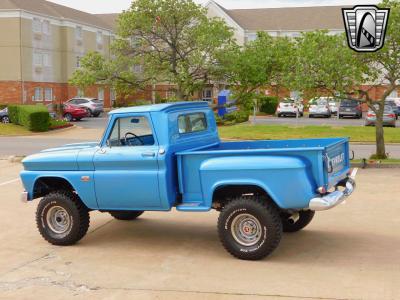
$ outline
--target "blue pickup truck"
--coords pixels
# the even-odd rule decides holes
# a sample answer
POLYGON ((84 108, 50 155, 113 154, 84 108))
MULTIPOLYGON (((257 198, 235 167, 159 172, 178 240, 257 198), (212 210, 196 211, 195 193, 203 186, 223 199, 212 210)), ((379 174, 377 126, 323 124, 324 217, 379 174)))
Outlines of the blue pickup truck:
POLYGON ((349 144, 347 138, 225 142, 220 140, 213 112, 205 102, 182 102, 118 109, 111 112, 108 124, 100 143, 69 144, 58 148, 45 150, 24 159, 21 176, 25 190, 22 194, 23 202, 41 198, 37 208, 36 219, 39 230, 44 239, 55 245, 71 245, 80 240, 87 232, 89 225, 89 211, 96 210, 109 213, 118 220, 134 220, 145 211, 169 211, 173 208, 183 212, 204 212, 213 209, 220 211, 218 222, 219 237, 226 250, 237 258, 252 260, 260 259, 272 253, 279 243, 283 232, 294 232, 302 229, 310 223, 316 211, 329 209, 339 204, 352 193, 355 187, 355 171, 350 174, 349 161, 349 144))

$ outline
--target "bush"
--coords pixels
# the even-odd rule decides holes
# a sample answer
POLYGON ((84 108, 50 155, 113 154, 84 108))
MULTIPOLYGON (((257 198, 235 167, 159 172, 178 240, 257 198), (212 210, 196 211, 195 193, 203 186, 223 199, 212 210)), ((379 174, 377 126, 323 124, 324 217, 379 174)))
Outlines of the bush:
POLYGON ((0 104, 0 110, 2 110, 8 106, 7 104, 0 104))
POLYGON ((259 104, 259 111, 267 114, 275 114, 279 101, 278 97, 270 96, 261 96, 258 98, 259 104))
POLYGON ((50 122, 50 116, 48 111, 45 106, 36 105, 9 105, 9 111, 10 121, 15 124, 24 126, 26 128, 31 131, 41 132, 49 130, 50 122))
POLYGON ((237 111, 224 115, 224 118, 216 117, 216 121, 218 125, 232 125, 240 123, 247 122, 249 119, 249 112, 244 110, 240 110, 242 111, 237 111))
POLYGON ((9 118, 11 123, 13 123, 17 125, 21 123, 19 123, 18 112, 18 105, 9 105, 8 108, 8 112, 9 118))

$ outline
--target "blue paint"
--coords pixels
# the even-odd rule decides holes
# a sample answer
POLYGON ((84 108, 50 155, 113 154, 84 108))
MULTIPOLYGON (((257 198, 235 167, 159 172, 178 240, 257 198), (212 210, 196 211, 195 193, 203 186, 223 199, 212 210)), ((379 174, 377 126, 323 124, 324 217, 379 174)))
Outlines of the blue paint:
MULTIPOLYGON (((206 211, 211 209, 214 191, 221 187, 233 185, 249 185, 256 186, 266 191, 279 207, 286 209, 298 209, 307 208, 309 200, 317 195, 316 188, 323 186, 327 188, 333 187, 346 178, 349 168, 349 146, 347 138, 312 139, 258 141, 220 142, 213 113, 206 102, 180 102, 118 109, 111 112, 108 124, 103 137, 99 143, 79 143, 46 150, 23 159, 24 170, 20 173, 25 188, 32 201, 35 184, 39 178, 55 177, 64 179, 70 183, 85 204, 91 209, 108 210, 152 210, 167 211, 175 206, 182 211, 206 211), (132 118, 130 125, 137 126, 145 118, 152 134, 142 135, 142 143, 134 146, 112 146, 108 140, 115 124, 119 118, 132 118), (183 134, 179 133, 178 116, 195 113, 205 113, 207 129, 183 134), (83 182, 81 176, 89 176, 91 180, 83 182)), ((128 140, 118 139, 121 143, 128 140)))

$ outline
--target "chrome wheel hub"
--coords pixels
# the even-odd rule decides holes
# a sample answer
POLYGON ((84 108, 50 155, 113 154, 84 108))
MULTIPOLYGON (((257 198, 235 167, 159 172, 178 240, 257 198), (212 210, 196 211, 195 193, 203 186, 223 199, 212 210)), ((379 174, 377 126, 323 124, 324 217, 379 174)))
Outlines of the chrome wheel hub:
POLYGON ((249 214, 238 214, 233 220, 231 226, 231 231, 232 235, 236 241, 240 244, 244 246, 252 246, 256 244, 261 238, 262 234, 262 228, 260 223, 257 218, 249 214))
POLYGON ((62 234, 66 232, 70 229, 71 225, 71 222, 70 217, 67 211, 63 208, 59 206, 54 206, 49 209, 46 217, 47 223, 49 227, 53 232, 58 234, 62 234))

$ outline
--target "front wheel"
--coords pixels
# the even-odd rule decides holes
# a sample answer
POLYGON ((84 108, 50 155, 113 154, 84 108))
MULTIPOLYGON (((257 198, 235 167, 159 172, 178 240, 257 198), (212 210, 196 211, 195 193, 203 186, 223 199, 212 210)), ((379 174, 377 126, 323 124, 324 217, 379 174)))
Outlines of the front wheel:
POLYGON ((71 245, 79 241, 86 234, 89 227, 90 220, 89 211, 76 195, 71 192, 63 191, 56 191, 45 196, 40 202, 37 208, 36 217, 37 226, 42 237, 50 243, 54 245, 71 245))
POLYGON ((312 220, 315 214, 315 211, 309 210, 305 210, 307 211, 300 211, 296 213, 291 215, 289 214, 283 214, 281 215, 283 230, 285 232, 296 232, 302 229, 308 225, 312 220))
POLYGON ((269 255, 276 249, 280 242, 282 234, 282 224, 277 210, 274 206, 267 202, 267 199, 260 199, 256 197, 240 197, 228 203, 222 210, 218 219, 218 231, 220 240, 225 249, 232 255, 240 259, 247 260, 259 260, 269 255))
POLYGON ((5 117, 1 118, 1 122, 5 124, 11 123, 10 122, 9 117, 7 116, 3 116, 5 117))
POLYGON ((125 220, 123 221, 133 220, 137 218, 144 213, 142 212, 144 211, 112 211, 110 212, 109 212, 111 216, 118 220, 125 220))

